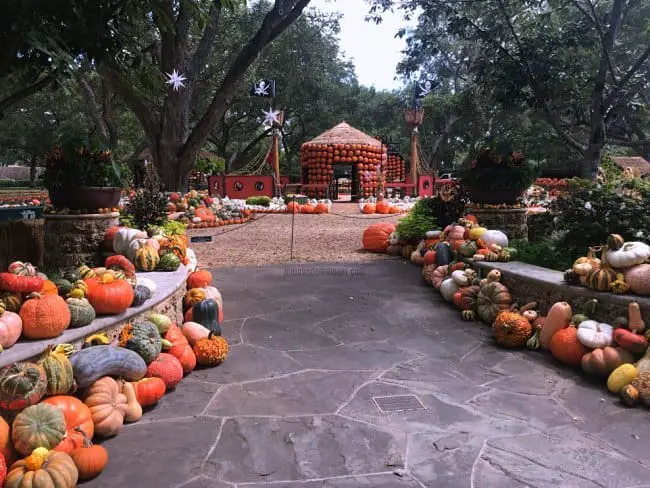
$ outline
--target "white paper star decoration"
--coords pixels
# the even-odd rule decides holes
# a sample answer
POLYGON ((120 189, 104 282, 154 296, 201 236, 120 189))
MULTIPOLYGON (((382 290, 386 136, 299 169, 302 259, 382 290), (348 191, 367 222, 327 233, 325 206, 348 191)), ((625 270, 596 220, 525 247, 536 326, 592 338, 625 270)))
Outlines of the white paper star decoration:
POLYGON ((183 82, 187 79, 182 75, 180 74, 174 69, 171 74, 167 73, 166 74, 169 79, 166 83, 173 86, 174 90, 177 91, 181 87, 185 87, 183 82))
POLYGON ((280 117, 280 111, 271 109, 270 107, 269 111, 262 110, 263 113, 265 117, 264 116, 263 124, 266 126, 272 126, 275 124, 280 124, 279 115, 280 117))

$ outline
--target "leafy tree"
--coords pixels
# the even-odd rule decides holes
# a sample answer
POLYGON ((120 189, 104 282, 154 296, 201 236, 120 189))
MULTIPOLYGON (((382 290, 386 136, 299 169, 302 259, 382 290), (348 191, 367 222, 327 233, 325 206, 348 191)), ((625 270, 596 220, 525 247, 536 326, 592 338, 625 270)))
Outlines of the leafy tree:
MULTIPOLYGON (((372 0, 372 15, 380 17, 382 11, 398 4, 409 15, 420 15, 419 25, 409 36, 407 58, 401 67, 402 72, 439 73, 446 80, 453 76, 448 68, 457 67, 464 76, 464 89, 476 88, 485 98, 487 110, 515 120, 523 114, 548 126, 570 152, 582 160, 581 175, 594 179, 604 148, 609 144, 630 147, 645 155, 650 149, 647 133, 649 125, 648 112, 650 46, 647 41, 650 15, 650 4, 636 0, 553 0, 486 0, 479 2, 465 2, 438 0, 372 0)), ((540 127, 535 121, 530 127, 540 127)))

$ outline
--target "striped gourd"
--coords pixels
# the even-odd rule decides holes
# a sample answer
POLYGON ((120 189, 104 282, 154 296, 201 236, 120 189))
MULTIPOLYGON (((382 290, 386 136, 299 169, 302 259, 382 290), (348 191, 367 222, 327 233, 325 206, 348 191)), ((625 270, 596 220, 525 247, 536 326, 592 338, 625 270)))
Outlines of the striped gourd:
POLYGON ((485 254, 485 261, 491 262, 495 262, 499 260, 499 255, 496 253, 491 251, 485 254))
POLYGON ((77 274, 83 279, 88 279, 92 278, 96 276, 95 272, 89 267, 85 265, 81 265, 77 270, 77 274))
POLYGON ((135 256, 134 263, 137 269, 141 271, 154 271, 158 265, 160 259, 157 251, 152 247, 148 246, 144 246, 136 251, 135 256))
POLYGON ((17 293, 11 293, 7 292, 2 294, 0 298, 4 303, 7 311, 18 313, 23 302, 22 296, 17 293))
POLYGON ((64 395, 70 392, 75 386, 72 366, 69 357, 73 352, 73 346, 69 344, 60 344, 53 349, 45 353, 45 355, 38 363, 45 371, 47 379, 47 395, 64 395))
POLYGON ((120 270, 113 270, 115 278, 116 279, 121 280, 125 280, 126 278, 124 271, 120 270))
POLYGON ((587 285, 590 289, 598 291, 608 291, 612 282, 616 281, 616 273, 614 270, 606 268, 602 268, 600 269, 592 270, 589 274, 587 280, 587 285))

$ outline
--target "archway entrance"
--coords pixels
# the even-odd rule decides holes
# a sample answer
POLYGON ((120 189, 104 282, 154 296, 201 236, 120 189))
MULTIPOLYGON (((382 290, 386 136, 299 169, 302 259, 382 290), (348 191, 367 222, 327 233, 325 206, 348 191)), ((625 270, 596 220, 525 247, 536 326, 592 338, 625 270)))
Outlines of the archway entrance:
POLYGON ((338 164, 334 168, 332 200, 339 202, 351 202, 354 194, 356 196, 355 188, 357 187, 357 172, 355 167, 351 164, 338 164))

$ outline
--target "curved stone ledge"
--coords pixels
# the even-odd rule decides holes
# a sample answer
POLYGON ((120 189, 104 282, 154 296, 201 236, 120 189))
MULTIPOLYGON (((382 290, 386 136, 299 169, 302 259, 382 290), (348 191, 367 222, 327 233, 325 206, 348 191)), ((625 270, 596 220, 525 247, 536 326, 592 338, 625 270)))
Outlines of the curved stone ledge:
POLYGON ((110 338, 115 338, 126 323, 143 318, 151 313, 164 313, 175 319, 178 324, 182 321, 182 299, 185 292, 188 272, 186 266, 181 266, 176 272, 162 272, 138 273, 138 275, 150 278, 156 282, 157 286, 156 294, 139 307, 130 308, 124 313, 117 315, 99 317, 86 327, 68 329, 60 336, 52 339, 31 341, 22 338, 17 344, 0 354, 0 367, 26 360, 35 359, 52 345, 67 343, 73 344, 76 350, 80 349, 84 338, 94 333, 101 332, 107 333, 110 338))
POLYGON ((605 322, 611 323, 615 318, 620 316, 627 317, 628 313, 627 308, 630 302, 636 302, 640 305, 643 316, 650 317, 650 297, 635 295, 615 295, 611 293, 597 292, 584 287, 567 285, 563 280, 563 273, 553 270, 516 261, 504 263, 500 262, 475 262, 471 260, 465 260, 469 264, 486 275, 490 269, 498 269, 502 274, 502 281, 509 289, 515 302, 521 305, 533 301, 538 302, 540 312, 545 313, 552 304, 559 301, 565 301, 571 304, 575 312, 579 311, 587 300, 595 297, 599 303, 593 318, 605 322))

